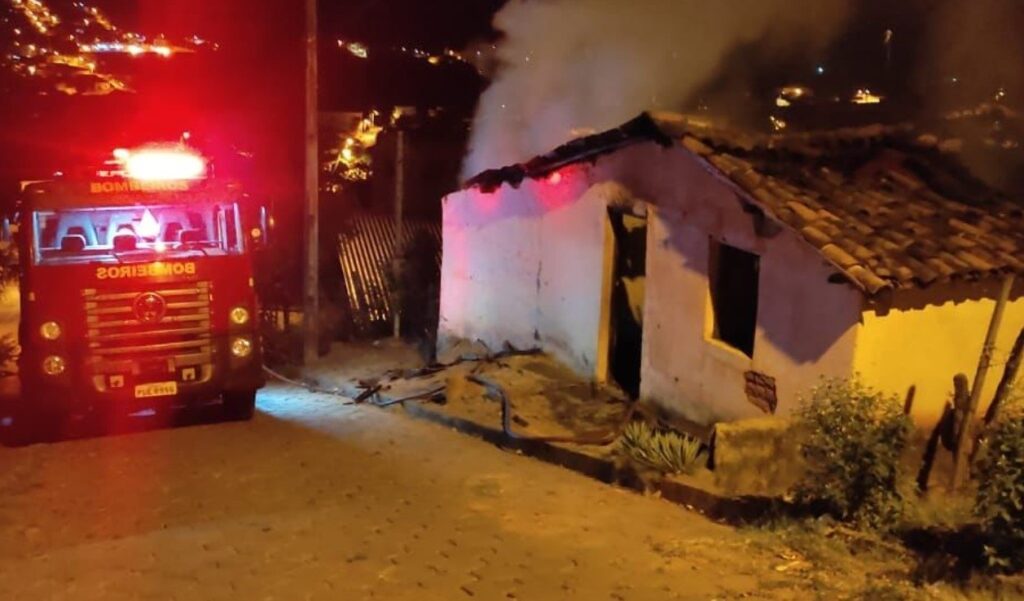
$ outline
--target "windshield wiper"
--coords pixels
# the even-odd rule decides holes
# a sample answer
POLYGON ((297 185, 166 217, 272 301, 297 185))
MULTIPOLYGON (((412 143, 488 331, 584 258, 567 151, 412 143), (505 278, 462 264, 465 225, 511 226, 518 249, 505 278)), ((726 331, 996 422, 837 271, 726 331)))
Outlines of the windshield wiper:
POLYGON ((208 257, 209 255, 204 247, 199 245, 194 246, 190 246, 182 250, 190 252, 194 251, 198 251, 202 253, 204 257, 208 257))

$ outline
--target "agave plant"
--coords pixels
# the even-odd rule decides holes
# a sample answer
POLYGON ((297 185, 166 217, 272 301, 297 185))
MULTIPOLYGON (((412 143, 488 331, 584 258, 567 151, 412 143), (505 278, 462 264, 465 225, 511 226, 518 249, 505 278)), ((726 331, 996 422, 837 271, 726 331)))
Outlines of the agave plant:
POLYGON ((635 421, 628 424, 624 430, 621 441, 622 450, 638 462, 652 468, 666 473, 681 474, 691 473, 698 467, 698 460, 702 454, 702 443, 697 439, 671 431, 656 430, 645 421, 635 421))

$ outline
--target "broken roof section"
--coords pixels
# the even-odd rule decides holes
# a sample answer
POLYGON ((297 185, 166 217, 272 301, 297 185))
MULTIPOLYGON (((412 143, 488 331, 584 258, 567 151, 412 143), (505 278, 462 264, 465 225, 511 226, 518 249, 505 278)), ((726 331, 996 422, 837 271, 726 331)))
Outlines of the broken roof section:
POLYGON ((719 129, 681 116, 644 114, 616 129, 573 141, 521 165, 483 172, 466 183, 487 192, 507 183, 517 187, 525 177, 538 178, 569 164, 591 161, 629 145, 652 141, 663 145, 680 144, 735 187, 742 199, 776 223, 795 231, 848 279, 870 297, 893 289, 920 288, 941 282, 986 279, 1008 273, 1024 273, 1024 204, 1017 204, 973 177, 949 151, 956 148, 930 135, 918 135, 908 126, 880 126, 786 135, 762 135, 719 129))

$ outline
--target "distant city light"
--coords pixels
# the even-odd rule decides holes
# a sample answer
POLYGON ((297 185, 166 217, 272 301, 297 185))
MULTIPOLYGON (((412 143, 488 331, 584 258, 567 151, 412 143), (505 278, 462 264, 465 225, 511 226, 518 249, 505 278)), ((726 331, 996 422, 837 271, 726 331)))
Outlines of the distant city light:
POLYGON ((23 25, 12 27, 15 38, 6 52, 0 55, 0 67, 19 75, 49 80, 57 91, 66 94, 100 95, 129 90, 128 84, 112 71, 106 63, 94 56, 102 54, 156 55, 167 58, 179 53, 192 52, 205 41, 193 36, 190 47, 174 46, 160 38, 149 42, 144 35, 119 29, 98 8, 79 1, 70 2, 70 7, 61 10, 78 11, 65 22, 50 9, 46 0, 9 0, 13 9, 5 21, 9 22, 14 18, 24 18, 33 43, 22 44, 23 25))
POLYGON ((368 49, 364 44, 357 42, 346 42, 343 40, 338 40, 338 45, 348 51, 352 55, 362 59, 367 59, 369 55, 368 49))
POLYGON ((851 101, 852 103, 861 105, 870 104, 878 104, 882 102, 883 98, 882 96, 872 93, 869 89, 863 88, 856 91, 851 101))
MULTIPOLYGON (((441 65, 447 61, 467 64, 472 66, 471 62, 459 52, 449 48, 445 48, 436 54, 420 48, 412 48, 405 46, 391 48, 390 50, 397 53, 406 55, 417 60, 421 60, 435 66, 441 65)), ((367 59, 370 53, 370 47, 363 43, 359 42, 337 39, 337 46, 341 49, 358 58, 367 59)), ((479 56, 481 52, 477 51, 475 55, 479 56)))
POLYGON ((822 65, 818 65, 816 68, 816 73, 819 75, 823 75, 825 72, 825 67, 822 65))
POLYGON ((372 111, 357 123, 353 129, 345 133, 340 145, 332 154, 336 153, 335 157, 331 162, 324 166, 327 171, 335 174, 345 181, 355 182, 368 180, 372 173, 372 158, 369 150, 376 145, 378 136, 383 128, 376 123, 381 114, 377 111, 372 111))

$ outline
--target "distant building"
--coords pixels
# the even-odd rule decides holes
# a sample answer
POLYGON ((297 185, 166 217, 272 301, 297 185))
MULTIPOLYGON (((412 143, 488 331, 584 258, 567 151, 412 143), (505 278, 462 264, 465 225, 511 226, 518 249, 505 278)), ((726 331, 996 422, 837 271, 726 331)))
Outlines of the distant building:
MULTIPOLYGON (((586 376, 619 382, 624 388, 698 423, 793 412, 800 396, 825 376, 861 375, 866 383, 902 397, 912 384, 917 387, 914 415, 919 422, 934 421, 951 392, 954 373, 973 375, 1000 284, 1008 273, 1024 274, 1024 210, 973 178, 936 138, 881 126, 816 134, 757 136, 696 127, 679 117, 645 115, 614 130, 574 141, 527 163, 482 173, 444 200, 442 292, 439 343, 442 348, 460 339, 482 340, 491 346, 543 347, 586 376)), ((1007 307, 995 356, 1004 357, 1024 323, 1024 284, 1019 277, 1007 307)), ((998 367, 986 386, 983 404, 989 400, 999 375, 998 367)))

